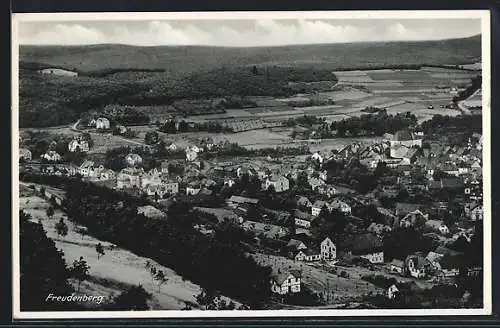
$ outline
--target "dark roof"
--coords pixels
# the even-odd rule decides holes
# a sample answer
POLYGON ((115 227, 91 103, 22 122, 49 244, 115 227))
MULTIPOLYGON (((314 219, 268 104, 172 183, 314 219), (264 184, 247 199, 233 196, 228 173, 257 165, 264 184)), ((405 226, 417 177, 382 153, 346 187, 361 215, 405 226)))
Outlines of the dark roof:
POLYGON ((412 259, 414 263, 416 268, 420 268, 424 266, 428 261, 425 257, 418 255, 410 255, 407 257, 407 261, 411 259, 412 259))
POLYGON ((308 248, 307 249, 301 250, 304 254, 308 256, 315 255, 319 255, 320 253, 320 251, 318 249, 314 248, 315 249, 308 248))
POLYGON ((302 244, 306 245, 301 241, 296 239, 290 239, 287 245, 287 247, 297 247, 301 244, 302 244))
POLYGON ((433 251, 436 253, 444 255, 451 255, 449 256, 461 255, 462 253, 451 249, 443 246, 439 246, 433 251))
POLYGON ((396 285, 396 286, 400 292, 404 293, 408 293, 416 291, 420 289, 420 288, 414 281, 410 281, 408 282, 401 282, 396 285))
POLYGON ((272 274, 271 276, 272 280, 273 280, 280 285, 291 275, 295 277, 296 277, 293 273, 289 272, 285 272, 283 273, 272 274))
POLYGON ((403 267, 404 266, 404 262, 402 260, 394 259, 393 259, 390 264, 393 265, 400 267, 403 267))
POLYGON ((357 255, 361 255, 376 251, 382 250, 382 241, 375 235, 370 233, 355 236, 349 244, 353 254, 357 255))
POLYGON ((316 218, 308 213, 303 212, 299 210, 295 210, 294 215, 294 217, 299 219, 306 220, 310 222, 311 222, 316 218))
POLYGON ((464 184, 462 180, 458 178, 443 178, 441 181, 443 189, 444 188, 450 188, 448 189, 456 188, 460 188, 464 187, 464 184))
POLYGON ((416 210, 420 210, 424 208, 425 208, 425 206, 421 204, 411 203, 407 203, 397 202, 395 206, 397 214, 400 215, 405 215, 416 210))
POLYGON ((413 135, 410 131, 406 130, 402 130, 395 133, 393 139, 395 141, 403 141, 414 140, 414 136, 413 135))
POLYGON ((442 269, 457 269, 461 267, 464 263, 464 259, 465 260, 463 255, 444 255, 444 256, 439 259, 438 258, 439 265, 440 265, 442 269))

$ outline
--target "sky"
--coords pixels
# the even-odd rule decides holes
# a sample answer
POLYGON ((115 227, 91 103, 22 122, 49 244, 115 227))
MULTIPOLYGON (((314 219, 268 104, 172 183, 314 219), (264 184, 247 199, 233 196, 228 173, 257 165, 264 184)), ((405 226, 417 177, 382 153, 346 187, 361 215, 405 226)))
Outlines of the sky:
POLYGON ((434 40, 467 37, 481 33, 481 23, 480 19, 340 19, 266 19, 225 20, 223 19, 131 21, 60 21, 56 22, 44 21, 24 21, 19 23, 19 43, 37 45, 83 45, 108 43, 116 43, 143 46, 176 45, 244 46, 268 46, 375 41, 434 40))

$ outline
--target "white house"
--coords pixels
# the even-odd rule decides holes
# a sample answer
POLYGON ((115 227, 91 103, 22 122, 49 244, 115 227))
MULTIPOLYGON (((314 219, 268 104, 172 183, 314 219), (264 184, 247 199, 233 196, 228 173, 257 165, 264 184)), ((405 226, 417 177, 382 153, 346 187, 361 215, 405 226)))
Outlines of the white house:
POLYGON ((141 165, 143 161, 141 156, 137 154, 131 153, 132 154, 129 154, 125 157, 125 161, 128 166, 134 167, 139 166, 141 165))
POLYGON ((391 299, 395 299, 397 295, 399 292, 399 290, 396 284, 393 284, 387 289, 386 294, 387 298, 391 299))
POLYGON ((140 188, 141 186, 141 177, 143 173, 144 172, 140 169, 132 168, 123 168, 117 175, 117 183, 116 188, 118 189, 129 188, 137 187, 135 188, 140 188))
POLYGON ((78 169, 78 173, 84 177, 88 177, 90 176, 94 166, 94 162, 89 160, 85 160, 80 166, 78 169))
POLYGON ((318 216, 323 208, 326 206, 327 209, 330 210, 332 209, 331 205, 327 202, 325 201, 317 200, 317 202, 316 200, 311 208, 311 214, 314 216, 318 216))
POLYGON ((470 220, 473 221, 478 221, 483 220, 483 206, 480 204, 476 204, 470 211, 470 220))
POLYGON ((55 151, 51 150, 50 150, 41 156, 41 157, 46 160, 48 161, 55 162, 60 161, 62 160, 62 156, 55 151))
POLYGON ((266 179, 265 186, 266 190, 270 188, 269 187, 273 186, 275 192, 281 192, 289 190, 289 180, 285 177, 284 176, 272 175, 266 179))
POLYGON ((324 183, 326 182, 318 178, 313 177, 309 177, 308 179, 308 183, 311 187, 312 190, 316 190, 319 186, 326 184, 324 183))
POLYGON ((193 184, 191 185, 186 187, 186 195, 196 195, 201 191, 201 187, 199 185, 195 185, 193 184))
POLYGON ((68 143, 68 148, 70 152, 76 152, 77 150, 81 152, 88 152, 89 150, 89 143, 85 140, 81 138, 77 138, 75 139, 74 139, 68 143))
POLYGON ((411 276, 415 278, 423 278, 426 276, 429 265, 431 265, 429 261, 425 258, 421 256, 417 255, 411 255, 406 258, 405 263, 405 269, 409 274, 411 276))
POLYGON ((164 181, 162 185, 161 185, 164 189, 165 193, 173 195, 178 193, 179 191, 179 183, 172 181, 164 181))
POLYGON ((141 186, 144 190, 148 185, 161 185, 162 183, 162 179, 160 176, 159 172, 155 169, 154 169, 142 175, 141 182, 141 186))
POLYGON ((30 150, 26 148, 20 148, 19 151, 19 160, 30 161, 32 158, 32 154, 30 150))
POLYGON ((407 147, 411 147, 415 146, 422 147, 422 143, 423 139, 422 137, 417 135, 414 133, 407 130, 402 130, 395 133, 391 141, 390 140, 390 145, 391 149, 399 145, 407 147))
POLYGON ((434 231, 438 231, 439 232, 443 235, 448 235, 450 232, 449 228, 442 222, 444 221, 434 220, 432 219, 425 222, 425 226, 434 231))
POLYGON ((345 214, 351 214, 351 206, 348 204, 340 200, 336 199, 334 199, 330 204, 330 205, 332 209, 336 209, 340 211, 345 214))
POLYGON ((110 127, 110 121, 106 118, 99 118, 95 120, 95 125, 97 129, 109 129, 110 127))
POLYGON ((78 76, 78 73, 73 71, 57 68, 47 68, 45 69, 39 70, 38 72, 42 74, 54 75, 65 76, 74 77, 78 76))
POLYGON ((324 185, 319 185, 316 189, 316 190, 319 194, 329 196, 327 197, 332 197, 336 195, 338 193, 336 188, 334 186, 330 185, 322 184, 324 185))
POLYGON ((402 274, 404 273, 404 263, 402 260, 394 259, 393 259, 390 264, 390 266, 389 268, 391 272, 402 274))
POLYGON ((311 228, 311 224, 316 217, 298 210, 296 210, 294 214, 294 218, 295 226, 297 227, 301 227, 307 229, 311 228))
POLYGON ((278 294, 283 295, 291 293, 296 293, 300 292, 301 288, 301 279, 300 274, 289 272, 282 273, 274 274, 271 278, 271 292, 278 294))
POLYGON ((169 163, 166 161, 165 161, 161 163, 161 173, 164 174, 168 174, 169 172, 169 163))
POLYGON ((230 187, 232 187, 235 183, 235 181, 233 179, 227 178, 224 181, 224 185, 230 187))
POLYGON ((311 156, 311 160, 312 159, 319 162, 319 163, 323 163, 323 156, 322 156, 317 152, 316 152, 311 156))
POLYGON ((186 148, 185 152, 187 161, 195 161, 198 156, 198 154, 200 151, 200 149, 195 145, 194 145, 186 148))
POLYGON ((361 254, 360 257, 368 260, 372 263, 383 263, 384 261, 384 252, 382 251, 373 251, 365 254, 361 254))
POLYGON ((294 258, 297 261, 302 261, 311 262, 320 261, 321 259, 321 255, 319 251, 311 249, 303 249, 298 251, 294 258))
POLYGON ((320 247, 320 249, 321 259, 326 261, 336 259, 337 252, 336 251, 336 246, 333 242, 329 237, 327 237, 321 242, 320 247))

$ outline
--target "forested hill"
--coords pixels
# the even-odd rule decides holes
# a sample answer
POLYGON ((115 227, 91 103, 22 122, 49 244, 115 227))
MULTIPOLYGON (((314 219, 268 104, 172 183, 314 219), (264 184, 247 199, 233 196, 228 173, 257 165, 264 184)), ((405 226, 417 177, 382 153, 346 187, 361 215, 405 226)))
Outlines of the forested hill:
POLYGON ((246 47, 170 46, 143 47, 115 44, 110 44, 79 46, 20 46, 20 62, 49 65, 86 72, 114 69, 131 69, 164 70, 172 72, 189 72, 202 69, 209 70, 225 66, 270 65, 300 65, 339 70, 346 69, 406 65, 435 64, 464 64, 481 60, 481 35, 466 38, 435 41, 384 42, 285 46, 273 47, 246 47))

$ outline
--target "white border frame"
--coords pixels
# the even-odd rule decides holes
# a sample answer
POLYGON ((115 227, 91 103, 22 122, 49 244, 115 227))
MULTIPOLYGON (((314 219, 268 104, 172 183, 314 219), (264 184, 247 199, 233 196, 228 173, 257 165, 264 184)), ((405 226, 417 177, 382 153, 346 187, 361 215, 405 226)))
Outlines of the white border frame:
POLYGON ((153 311, 98 311, 34 312, 20 311, 19 248, 19 169, 18 156, 12 156, 12 200, 13 218, 12 222, 13 288, 13 320, 32 319, 95 319, 112 318, 116 319, 129 318, 223 318, 246 317, 250 318, 263 317, 334 317, 357 316, 361 317, 374 316, 411 316, 488 315, 492 314, 491 220, 491 158, 490 154, 491 130, 490 113, 491 109, 490 70, 490 12, 486 10, 423 10, 421 11, 341 11, 269 12, 185 12, 163 13, 58 13, 12 14, 12 41, 11 45, 12 63, 12 117, 11 121, 13 154, 18 154, 19 149, 18 110, 18 67, 19 61, 18 26, 20 22, 48 21, 52 22, 63 21, 138 21, 161 20, 197 20, 210 19, 233 20, 266 18, 273 19, 451 19, 463 18, 481 19, 482 51, 483 150, 484 240, 484 296, 482 309, 420 309, 340 310, 330 309, 308 310, 267 310, 211 311, 194 310, 188 311, 171 310, 153 311))

